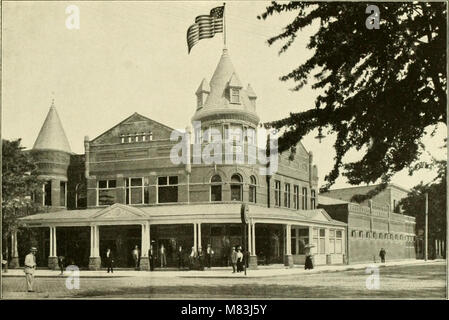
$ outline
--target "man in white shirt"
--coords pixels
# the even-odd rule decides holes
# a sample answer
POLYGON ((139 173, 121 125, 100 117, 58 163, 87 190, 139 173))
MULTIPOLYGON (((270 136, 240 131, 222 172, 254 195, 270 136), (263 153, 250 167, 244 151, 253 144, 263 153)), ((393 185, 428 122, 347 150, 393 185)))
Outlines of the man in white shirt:
POLYGON ((132 252, 132 255, 134 263, 135 270, 137 270, 139 269, 139 265, 140 251, 137 245, 136 245, 132 252))
POLYGON ((29 292, 34 292, 33 288, 34 282, 34 273, 36 266, 36 259, 35 255, 37 251, 37 248, 33 247, 31 247, 30 252, 25 258, 24 265, 24 271, 26 276, 27 290, 29 292))

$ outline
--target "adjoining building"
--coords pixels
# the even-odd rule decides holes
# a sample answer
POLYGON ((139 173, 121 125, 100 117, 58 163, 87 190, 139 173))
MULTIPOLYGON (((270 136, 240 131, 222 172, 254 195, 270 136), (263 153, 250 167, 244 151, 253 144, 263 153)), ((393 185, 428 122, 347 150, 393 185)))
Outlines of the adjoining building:
MULTIPOLYGON (((31 152, 36 159, 43 185, 41 194, 35 195, 35 199, 47 207, 49 212, 22 218, 23 227, 33 229, 39 250, 38 265, 56 268, 58 255, 63 255, 72 263, 92 269, 100 269, 107 248, 114 250, 118 267, 132 266, 131 252, 136 244, 142 249, 140 269, 148 270, 148 251, 151 244, 156 252, 163 244, 166 249, 168 266, 176 266, 176 251, 181 247, 186 258, 192 249, 205 251, 209 243, 214 251, 213 266, 229 265, 231 246, 241 245, 249 251, 249 265, 254 268, 261 263, 283 263, 287 266, 304 263, 306 246, 311 245, 316 265, 346 263, 348 254, 358 255, 348 243, 348 222, 352 227, 352 221, 328 214, 327 207, 318 207, 318 173, 311 154, 298 142, 295 153, 287 152, 276 156, 277 171, 267 175, 263 174, 269 165, 254 161, 252 150, 257 149, 257 129, 260 121, 256 111, 256 94, 250 85, 243 87, 234 69, 226 48, 210 81, 202 80, 196 93, 197 107, 192 119, 195 141, 186 148, 188 162, 174 163, 172 152, 180 143, 169 138, 174 133, 188 138, 189 129, 182 133, 156 121, 135 113, 94 139, 84 138, 85 154, 77 155, 72 153, 55 108, 52 106, 31 152), (198 159, 198 147, 201 155, 209 149, 212 141, 216 148, 211 153, 215 159, 211 164, 198 159), (241 223, 241 204, 247 204, 249 220, 247 226, 241 223), (244 242, 242 234, 244 227, 248 236, 244 242)), ((13 255, 22 261, 25 253, 17 251, 17 236, 13 234, 13 255)), ((397 242, 399 246, 405 246, 405 242, 397 242)))
POLYGON ((415 217, 404 215, 399 205, 400 200, 407 196, 409 190, 390 183, 387 187, 369 200, 364 201, 359 204, 350 202, 354 195, 365 194, 375 189, 378 185, 337 189, 320 194, 318 207, 325 209, 332 218, 347 223, 348 263, 379 261, 379 252, 382 247, 387 251, 387 258, 391 260, 414 259, 420 250, 417 246, 415 230, 416 224, 415 217))

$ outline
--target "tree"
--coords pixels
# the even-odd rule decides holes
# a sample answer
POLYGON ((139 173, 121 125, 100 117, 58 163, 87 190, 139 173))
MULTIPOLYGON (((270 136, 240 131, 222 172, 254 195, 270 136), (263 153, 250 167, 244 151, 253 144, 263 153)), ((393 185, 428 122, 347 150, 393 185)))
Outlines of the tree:
POLYGON ((446 238, 446 232, 447 228, 446 224, 446 206, 447 196, 446 181, 447 177, 446 168, 447 164, 446 161, 434 161, 432 165, 438 169, 438 176, 433 182, 426 184, 421 183, 413 188, 407 197, 403 199, 400 204, 404 210, 404 214, 410 215, 416 217, 416 230, 425 230, 425 194, 428 194, 429 203, 428 207, 429 225, 429 244, 432 248, 435 239, 441 240, 446 238))
MULTIPOLYGON (((308 111, 292 113, 287 118, 267 123, 266 126, 282 130, 282 135, 279 139, 279 152, 285 151, 293 146, 304 136, 316 128, 327 128, 327 133, 336 133, 334 167, 326 176, 322 192, 330 188, 341 174, 352 184, 383 182, 375 193, 382 190, 396 172, 409 167, 411 175, 425 147, 421 139, 430 129, 433 136, 438 125, 446 122, 446 3, 376 3, 380 11, 380 29, 368 29, 365 23, 369 15, 365 13, 368 3, 333 3, 291 2, 287 4, 272 2, 258 18, 265 19, 276 13, 296 11, 297 15, 280 34, 268 39, 268 44, 283 42, 279 55, 288 50, 303 29, 319 21, 319 30, 310 37, 307 48, 314 51, 313 56, 286 75, 280 77, 281 81, 294 80, 296 85, 292 90, 299 90, 314 78, 312 88, 323 91, 317 97, 314 106, 308 106, 308 111), (351 150, 360 151, 364 158, 354 162, 345 163, 342 158, 351 150)), ((360 202, 367 197, 359 197, 360 202)))
POLYGON ((42 183, 37 179, 36 166, 32 158, 29 153, 23 151, 24 147, 21 147, 21 139, 12 141, 6 140, 2 140, 2 240, 5 245, 6 260, 8 260, 9 251, 8 250, 8 240, 13 232, 17 231, 19 226, 19 218, 39 211, 41 207, 33 200, 31 195, 37 194, 41 191, 42 183))

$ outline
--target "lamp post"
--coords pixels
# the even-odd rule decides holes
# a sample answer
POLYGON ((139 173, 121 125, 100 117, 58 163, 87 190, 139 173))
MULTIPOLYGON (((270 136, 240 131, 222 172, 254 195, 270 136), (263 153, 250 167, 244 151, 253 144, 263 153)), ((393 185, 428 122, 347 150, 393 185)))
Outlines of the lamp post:
POLYGON ((426 262, 428 259, 428 194, 426 191, 425 196, 425 249, 424 258, 426 262))

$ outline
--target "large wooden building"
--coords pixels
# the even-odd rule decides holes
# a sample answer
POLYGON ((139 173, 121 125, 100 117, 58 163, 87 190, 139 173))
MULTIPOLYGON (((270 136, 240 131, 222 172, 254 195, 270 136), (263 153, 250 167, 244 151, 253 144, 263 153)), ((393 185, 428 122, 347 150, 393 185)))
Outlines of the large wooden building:
MULTIPOLYGON (((50 110, 31 152, 36 159, 43 184, 42 193, 34 198, 47 207, 48 212, 23 218, 21 222, 33 239, 39 250, 38 265, 56 268, 58 255, 64 255, 72 262, 82 267, 99 270, 107 247, 113 250, 119 267, 131 267, 131 250, 137 244, 141 249, 141 269, 148 269, 148 251, 151 244, 156 251, 162 244, 167 250, 168 267, 176 264, 175 253, 181 245, 185 258, 194 250, 204 250, 209 243, 214 251, 213 266, 228 265, 231 247, 238 244, 248 249, 250 267, 256 267, 258 263, 283 263, 287 266, 304 263, 306 244, 312 244, 315 264, 341 264, 351 260, 347 255, 358 255, 353 247, 348 252, 348 222, 346 218, 329 215, 326 207, 318 207, 318 175, 312 154, 299 142, 295 154, 287 153, 277 155, 277 170, 267 175, 262 173, 268 165, 252 161, 250 149, 256 147, 259 118, 256 111, 256 94, 250 85, 243 87, 227 53, 225 49, 210 81, 202 80, 197 91, 197 105, 192 120, 194 139, 193 144, 188 143, 186 164, 173 162, 172 151, 180 143, 169 138, 177 131, 145 116, 135 113, 94 139, 84 138, 85 154, 79 155, 73 154, 54 106, 50 110), (208 163, 195 158, 214 140, 216 135, 222 137, 214 162, 208 163), (247 203, 249 222, 242 226, 240 212, 242 203, 247 203), (245 242, 241 236, 244 227, 248 236, 245 242), (243 154, 243 158, 238 161, 238 154, 243 154)), ((17 236, 13 236, 13 258, 22 261, 25 253, 17 249, 17 236)), ((412 218, 398 219, 404 223, 412 218)), ((407 236, 415 232, 407 229, 407 236)), ((24 241, 30 237, 22 236, 24 241)))

